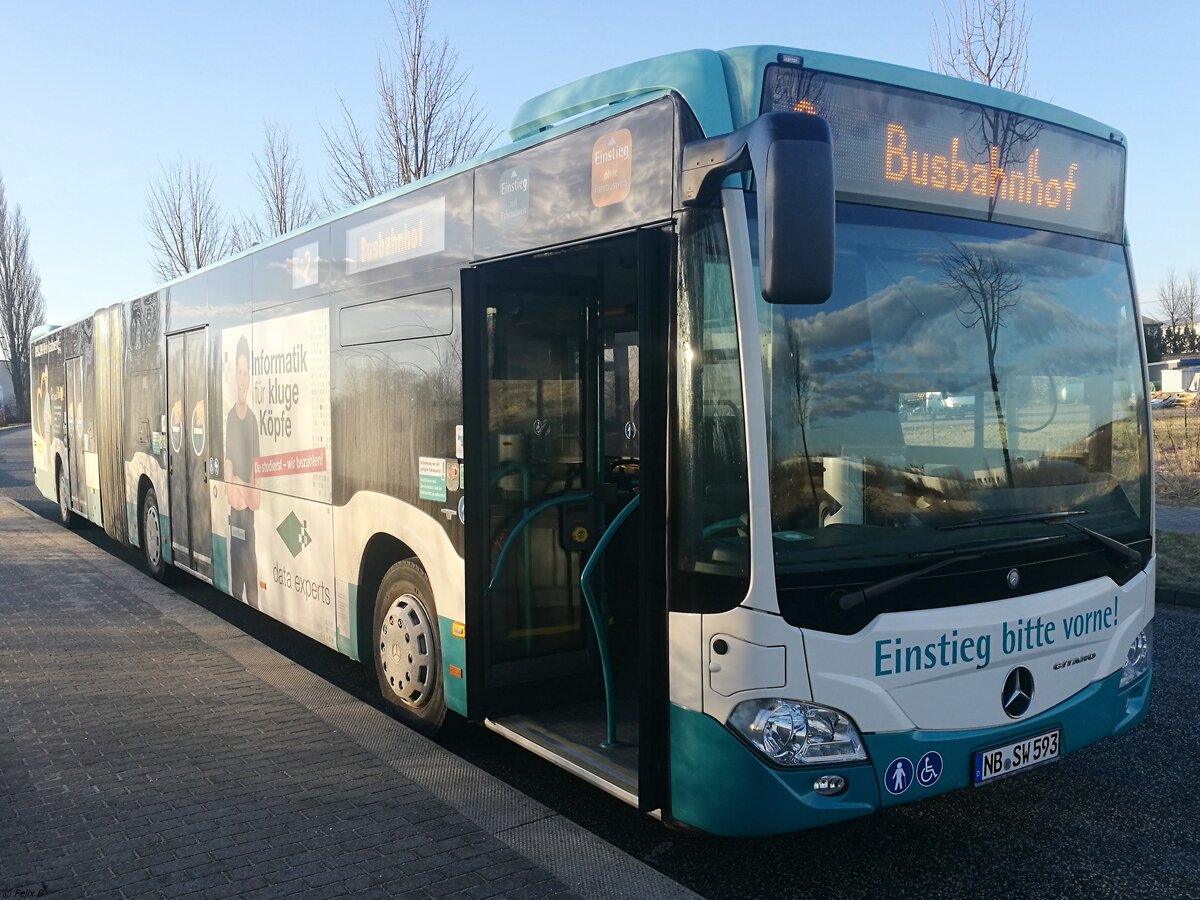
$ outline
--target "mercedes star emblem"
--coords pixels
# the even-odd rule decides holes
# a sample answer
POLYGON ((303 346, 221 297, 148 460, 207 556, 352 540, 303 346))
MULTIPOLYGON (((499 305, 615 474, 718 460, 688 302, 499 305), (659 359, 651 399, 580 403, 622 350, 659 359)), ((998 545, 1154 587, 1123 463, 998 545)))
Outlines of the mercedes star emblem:
POLYGON ((1018 666, 1010 671, 1005 680, 1001 698, 1003 708, 1008 716, 1015 719, 1021 717, 1028 709, 1031 703, 1034 690, 1034 683, 1032 673, 1026 667, 1018 666))

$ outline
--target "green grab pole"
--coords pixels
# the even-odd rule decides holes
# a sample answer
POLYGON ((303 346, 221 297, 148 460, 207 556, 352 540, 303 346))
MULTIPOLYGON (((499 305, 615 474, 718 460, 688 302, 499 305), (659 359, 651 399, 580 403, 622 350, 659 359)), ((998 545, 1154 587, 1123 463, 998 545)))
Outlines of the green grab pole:
POLYGON ((616 733, 615 692, 608 643, 607 632, 600 609, 591 589, 590 578, 612 537, 623 523, 639 504, 640 495, 636 495, 613 520, 599 540, 583 570, 580 580, 581 587, 595 631, 600 654, 605 692, 606 716, 606 738, 601 746, 607 749, 620 746, 616 733))
MULTIPOLYGON (((532 569, 530 535, 526 529, 522 536, 524 577, 521 588, 526 636, 525 640, 527 653, 531 650, 532 644, 533 611, 532 592, 532 569)), ((529 503, 530 484, 530 475, 528 466, 522 463, 510 463, 499 468, 494 474, 489 484, 494 486, 500 478, 513 472, 519 472, 522 480, 522 504, 529 503)))
MULTIPOLYGON (((525 631, 525 647, 527 653, 531 652, 533 643, 533 624, 534 618, 532 588, 532 559, 530 533, 527 528, 522 535, 522 546, 524 575, 522 589, 525 631)), ((522 501, 524 505, 529 502, 530 484, 530 475, 528 466, 521 464, 520 469, 522 480, 522 501)))
POLYGON ((493 590, 502 572, 513 543, 516 537, 521 534, 529 523, 544 511, 555 506, 578 501, 591 500, 592 494, 585 492, 572 492, 562 494, 543 501, 526 512, 517 523, 509 534, 497 557, 492 577, 485 591, 487 593, 493 590))

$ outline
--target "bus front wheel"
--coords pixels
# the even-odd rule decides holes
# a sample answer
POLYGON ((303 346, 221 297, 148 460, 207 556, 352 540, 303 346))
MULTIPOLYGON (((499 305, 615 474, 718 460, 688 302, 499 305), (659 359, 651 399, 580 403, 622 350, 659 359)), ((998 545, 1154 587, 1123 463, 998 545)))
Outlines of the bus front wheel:
POLYGON ((427 575, 416 561, 408 559, 395 563, 385 574, 376 597, 373 636, 373 654, 376 672, 382 696, 409 726, 426 735, 434 735, 444 723, 446 713, 441 668, 442 664, 438 619, 432 591, 427 575))

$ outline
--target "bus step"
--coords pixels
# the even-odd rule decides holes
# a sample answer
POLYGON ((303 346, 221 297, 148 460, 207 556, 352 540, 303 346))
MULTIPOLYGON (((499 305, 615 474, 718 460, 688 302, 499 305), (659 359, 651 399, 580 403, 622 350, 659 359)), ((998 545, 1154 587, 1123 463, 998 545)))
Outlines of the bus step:
POLYGON ((613 749, 602 749, 600 744, 604 737, 603 704, 598 701, 585 705, 595 714, 587 716, 587 721, 578 723, 582 728, 566 728, 559 710, 549 710, 537 715, 513 715, 497 720, 485 719, 485 726, 530 750, 550 762, 594 784, 613 796, 636 807, 638 800, 637 776, 638 752, 635 740, 637 723, 630 721, 621 735, 624 745, 613 749))

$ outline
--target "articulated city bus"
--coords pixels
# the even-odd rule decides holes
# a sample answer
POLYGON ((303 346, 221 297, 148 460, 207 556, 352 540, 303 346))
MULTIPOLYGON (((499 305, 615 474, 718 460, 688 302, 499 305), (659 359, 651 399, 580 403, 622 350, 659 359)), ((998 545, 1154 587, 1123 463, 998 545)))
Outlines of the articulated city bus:
POLYGON ((1123 222, 1125 140, 1110 127, 1035 100, 915 70, 775 46, 677 53, 587 77, 523 104, 506 147, 35 338, 32 348, 35 479, 67 524, 84 517, 142 551, 155 577, 181 569, 375 670, 382 694, 413 727, 433 734, 450 712, 480 723, 667 822, 728 836, 788 832, 1024 772, 1132 727, 1147 713, 1154 600, 1153 511, 1144 355, 1123 222))

